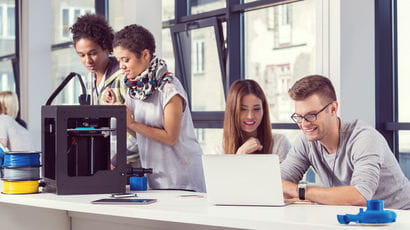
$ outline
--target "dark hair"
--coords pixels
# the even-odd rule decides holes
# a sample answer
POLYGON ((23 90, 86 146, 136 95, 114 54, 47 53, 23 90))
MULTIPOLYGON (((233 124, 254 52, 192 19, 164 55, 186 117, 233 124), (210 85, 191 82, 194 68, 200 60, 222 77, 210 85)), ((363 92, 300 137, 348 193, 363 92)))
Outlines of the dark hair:
POLYGON ((114 47, 120 46, 127 49, 135 54, 137 58, 140 58, 141 52, 146 49, 150 51, 151 58, 155 52, 156 44, 155 46, 155 41, 154 37, 150 31, 140 25, 132 24, 125 27, 119 31, 115 33, 114 37, 113 46, 114 47))
POLYGON ((303 78, 299 80, 289 89, 288 93, 293 100, 298 101, 303 100, 312 95, 316 94, 326 99, 326 103, 337 100, 335 91, 333 86, 330 80, 324 76, 318 75, 310 75, 303 78))
POLYGON ((113 48, 112 44, 114 36, 113 30, 108 24, 103 16, 94 14, 86 14, 79 17, 75 23, 70 29, 73 35, 74 46, 80 39, 89 39, 98 44, 103 50, 107 50, 112 53, 113 48))
POLYGON ((256 81, 248 79, 245 80, 236 80, 231 86, 227 97, 226 106, 224 117, 223 144, 224 153, 230 154, 235 153, 242 144, 246 141, 244 132, 241 130, 240 123, 240 116, 241 102, 243 97, 250 94, 254 94, 256 96, 262 101, 263 115, 261 122, 257 130, 257 136, 264 148, 258 153, 269 153, 272 145, 272 130, 269 115, 270 117, 268 103, 265 95, 262 89, 256 81))

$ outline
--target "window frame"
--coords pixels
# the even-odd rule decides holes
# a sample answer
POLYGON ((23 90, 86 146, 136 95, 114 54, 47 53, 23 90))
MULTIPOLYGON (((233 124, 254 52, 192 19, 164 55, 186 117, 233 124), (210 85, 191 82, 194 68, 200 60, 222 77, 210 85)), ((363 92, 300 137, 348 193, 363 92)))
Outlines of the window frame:
MULTIPOLYGON (((245 50, 244 43, 245 39, 244 22, 244 12, 302 1, 303 0, 261 0, 252 2, 244 3, 240 0, 227 0, 226 8, 213 10, 207 12, 191 15, 189 4, 185 1, 181 1, 175 0, 175 15, 174 19, 163 21, 163 29, 170 28, 174 48, 176 74, 181 77, 181 81, 188 94, 189 102, 191 107, 191 80, 186 77, 192 75, 186 71, 190 68, 184 63, 189 63, 190 57, 184 56, 181 42, 176 39, 173 31, 180 31, 188 29, 191 26, 198 26, 206 20, 213 20, 215 24, 214 26, 216 39, 218 44, 220 65, 224 94, 226 96, 230 86, 234 81, 244 78, 245 70, 244 56, 245 50), (226 45, 223 37, 222 22, 226 22, 227 29, 226 34, 226 45)), ((223 128, 224 111, 198 112, 192 110, 192 117, 195 128, 223 128)), ((288 123, 272 123, 272 128, 279 129, 299 129, 296 124, 290 122, 288 123)))
MULTIPOLYGON (((1 39, 14 39, 14 52, 0 56, 0 62, 4 62, 11 61, 15 87, 15 92, 17 95, 19 99, 21 94, 20 91, 20 61, 19 63, 20 57, 20 23, 20 19, 21 5, 20 0, 15 0, 14 3, 14 33, 15 31, 14 36, 7 36, 1 39)), ((9 6, 6 5, 8 4, 3 4, 3 12, 8 10, 9 6)), ((5 26, 4 25, 3 23, 3 32, 7 30, 8 26, 9 25, 5 26)), ((6 12, 6 15, 2 15, 2 17, 7 17, 8 13, 6 12)), ((17 117, 20 118, 20 108, 17 117)), ((21 106, 21 103, 18 105, 21 106)))

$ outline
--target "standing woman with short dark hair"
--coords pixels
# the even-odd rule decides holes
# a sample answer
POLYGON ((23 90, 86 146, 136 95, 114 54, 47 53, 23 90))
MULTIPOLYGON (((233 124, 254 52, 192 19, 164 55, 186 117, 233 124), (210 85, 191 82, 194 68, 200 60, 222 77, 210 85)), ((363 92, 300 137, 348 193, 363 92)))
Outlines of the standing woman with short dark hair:
POLYGON ((120 67, 126 75, 125 82, 128 88, 128 95, 126 99, 126 104, 129 109, 127 113, 127 127, 129 131, 136 135, 141 157, 141 163, 144 168, 153 168, 153 174, 148 176, 148 182, 151 189, 184 189, 204 192, 205 188, 201 157, 202 151, 196 138, 186 93, 179 80, 168 71, 165 61, 155 55, 155 41, 153 35, 144 27, 133 24, 125 27, 115 34, 113 46, 115 56, 120 63, 120 67))
POLYGON ((256 81, 248 79, 244 80, 236 80, 231 86, 227 98, 224 121, 223 144, 223 152, 227 154, 242 154, 259 153, 270 154, 268 153, 278 154, 281 162, 285 159, 290 148, 290 144, 287 138, 283 135, 272 132, 271 124, 269 116, 269 109, 266 97, 262 89, 256 81))

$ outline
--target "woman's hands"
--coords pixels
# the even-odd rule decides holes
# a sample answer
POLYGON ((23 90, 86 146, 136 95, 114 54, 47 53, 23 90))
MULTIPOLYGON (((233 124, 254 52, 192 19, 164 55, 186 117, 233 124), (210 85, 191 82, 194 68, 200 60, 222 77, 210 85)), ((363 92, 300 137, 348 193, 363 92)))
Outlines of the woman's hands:
POLYGON ((243 145, 239 147, 236 153, 237 154, 248 154, 253 153, 257 151, 259 151, 263 149, 263 144, 262 146, 258 138, 250 137, 243 145))
POLYGON ((103 92, 102 99, 104 103, 111 105, 116 103, 116 99, 115 94, 113 90, 111 88, 107 87, 103 92))

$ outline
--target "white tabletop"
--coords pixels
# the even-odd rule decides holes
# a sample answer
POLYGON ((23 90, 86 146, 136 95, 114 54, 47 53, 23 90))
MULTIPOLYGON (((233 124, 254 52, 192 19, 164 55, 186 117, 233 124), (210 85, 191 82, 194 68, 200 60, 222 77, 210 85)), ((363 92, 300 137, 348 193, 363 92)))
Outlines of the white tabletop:
MULTIPOLYGON (((0 194, 0 202, 76 212, 132 218, 138 218, 152 220, 213 226, 237 228, 256 229, 272 229, 272 226, 282 226, 288 229, 323 229, 346 228, 346 225, 342 225, 337 222, 337 214, 357 214, 360 207, 344 206, 334 206, 311 204, 293 204, 283 207, 261 207, 239 206, 215 206, 209 205, 206 199, 206 194, 178 191, 164 190, 158 191, 138 192, 138 198, 154 198, 158 200, 156 203, 145 205, 130 205, 90 204, 91 201, 104 198, 109 198, 109 194, 89 195, 59 195, 48 193, 18 195, 0 194), (181 195, 200 195, 191 197, 181 197, 181 195)), ((410 211, 394 210, 397 214, 397 222, 392 224, 380 227, 380 229, 410 229, 410 211)), ((368 228, 368 226, 350 224, 349 228, 368 228)))

